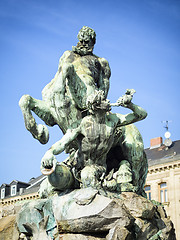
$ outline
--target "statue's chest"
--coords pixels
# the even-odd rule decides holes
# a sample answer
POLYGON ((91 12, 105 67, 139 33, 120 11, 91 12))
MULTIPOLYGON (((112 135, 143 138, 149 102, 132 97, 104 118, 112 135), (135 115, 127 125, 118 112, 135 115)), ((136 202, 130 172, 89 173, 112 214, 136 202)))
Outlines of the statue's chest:
POLYGON ((101 123, 101 124, 94 121, 90 119, 89 119, 84 126, 85 134, 85 139, 90 142, 92 142, 92 143, 97 141, 104 142, 108 141, 108 140, 112 134, 113 133, 113 129, 112 128, 107 126, 105 123, 101 123))
POLYGON ((113 140, 113 128, 109 127, 105 124, 99 124, 94 122, 88 121, 87 121, 84 127, 85 127, 85 132, 84 136, 82 140, 81 147, 82 152, 83 152, 89 155, 89 154, 93 153, 93 156, 98 156, 102 154, 105 150, 106 147, 108 150, 110 145, 111 147, 113 140))

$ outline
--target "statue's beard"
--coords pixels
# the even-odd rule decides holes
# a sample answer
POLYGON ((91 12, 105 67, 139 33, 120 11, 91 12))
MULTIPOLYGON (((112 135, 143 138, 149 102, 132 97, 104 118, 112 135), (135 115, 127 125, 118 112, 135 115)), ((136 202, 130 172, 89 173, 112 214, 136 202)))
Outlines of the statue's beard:
POLYGON ((92 54, 93 50, 93 46, 89 47, 90 46, 83 46, 79 44, 76 45, 78 46, 74 46, 72 47, 72 51, 73 51, 83 56, 83 55, 87 55, 92 54))

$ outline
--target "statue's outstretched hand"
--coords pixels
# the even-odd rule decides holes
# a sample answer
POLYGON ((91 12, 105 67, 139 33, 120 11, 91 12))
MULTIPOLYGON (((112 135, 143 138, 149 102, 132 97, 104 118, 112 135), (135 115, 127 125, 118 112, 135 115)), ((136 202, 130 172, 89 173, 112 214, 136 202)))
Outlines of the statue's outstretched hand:
POLYGON ((56 169, 57 160, 51 151, 47 151, 43 157, 41 161, 41 172, 45 175, 50 175, 53 171, 54 173, 55 167, 56 169))

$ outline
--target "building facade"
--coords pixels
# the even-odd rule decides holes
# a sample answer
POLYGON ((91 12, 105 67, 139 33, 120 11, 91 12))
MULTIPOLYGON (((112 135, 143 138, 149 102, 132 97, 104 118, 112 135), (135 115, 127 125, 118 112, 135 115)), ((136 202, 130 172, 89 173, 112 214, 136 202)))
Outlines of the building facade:
POLYGON ((4 217, 10 214, 13 214, 14 209, 12 207, 15 203, 20 202, 25 200, 29 200, 39 198, 38 191, 41 183, 45 178, 46 177, 42 175, 36 178, 32 178, 28 183, 21 182, 16 180, 14 180, 9 184, 2 184, 0 188, 0 218, 3 217, 4 217))
POLYGON ((162 138, 156 138, 151 140, 151 147, 145 150, 148 160, 149 167, 148 168, 148 173, 146 182, 145 189, 148 199, 157 201, 162 203, 164 206, 168 216, 169 216, 174 224, 176 232, 177 239, 180 239, 180 141, 175 141, 169 146, 164 145, 162 142, 162 138))

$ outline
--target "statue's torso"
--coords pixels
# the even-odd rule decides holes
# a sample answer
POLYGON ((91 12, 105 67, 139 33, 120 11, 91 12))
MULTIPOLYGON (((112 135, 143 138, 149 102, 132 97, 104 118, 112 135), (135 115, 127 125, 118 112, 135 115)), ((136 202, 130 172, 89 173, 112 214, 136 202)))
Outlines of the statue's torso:
POLYGON ((64 86, 68 95, 71 94, 73 99, 76 103, 80 109, 82 109, 86 108, 86 100, 89 95, 94 92, 95 89, 99 90, 99 81, 102 74, 102 68, 98 57, 94 55, 89 55, 81 56, 78 54, 72 51, 66 51, 60 59, 59 68, 59 69, 54 78, 48 85, 46 85, 42 92, 43 98, 43 100, 52 102, 54 87, 55 84, 63 68, 69 65, 73 65, 74 69, 74 74, 69 75, 68 77, 68 81, 66 82, 66 86, 64 86))
POLYGON ((57 124, 62 127, 64 125, 63 131, 65 132, 67 128, 81 116, 81 112, 87 109, 87 97, 92 94, 95 90, 99 90, 99 80, 103 78, 102 74, 103 68, 100 63, 101 59, 94 55, 88 55, 82 56, 72 51, 66 51, 60 59, 59 65, 59 69, 54 78, 48 85, 46 85, 42 92, 43 100, 50 106, 51 112, 56 120, 57 124), (57 114, 57 103, 56 99, 60 102, 63 102, 64 97, 61 92, 62 89, 57 90, 56 86, 56 82, 59 81, 60 74, 62 73, 63 69, 67 67, 73 65, 74 70, 73 73, 69 75, 63 85, 62 85, 65 90, 65 99, 68 99, 70 102, 69 106, 60 109, 57 114), (68 119, 65 120, 61 117, 64 115, 69 116, 68 119), (55 94, 54 89, 56 89, 56 98, 55 94))
POLYGON ((68 62, 73 65, 74 69, 74 74, 68 78, 68 86, 73 97, 73 98, 80 109, 82 109, 86 108, 86 102, 87 98, 90 94, 94 93, 94 91, 99 89, 99 82, 101 74, 102 68, 101 70, 101 65, 97 57, 93 55, 80 56, 80 55, 73 52, 72 51, 67 59, 68 62))
POLYGON ((101 123, 97 122, 92 116, 88 116, 82 125, 82 133, 84 137, 82 138, 81 143, 81 151, 84 156, 84 161, 91 162, 101 165, 106 164, 104 161, 106 160, 106 155, 111 147, 114 141, 113 134, 114 130, 114 126, 113 124, 109 125, 105 122, 101 123))

